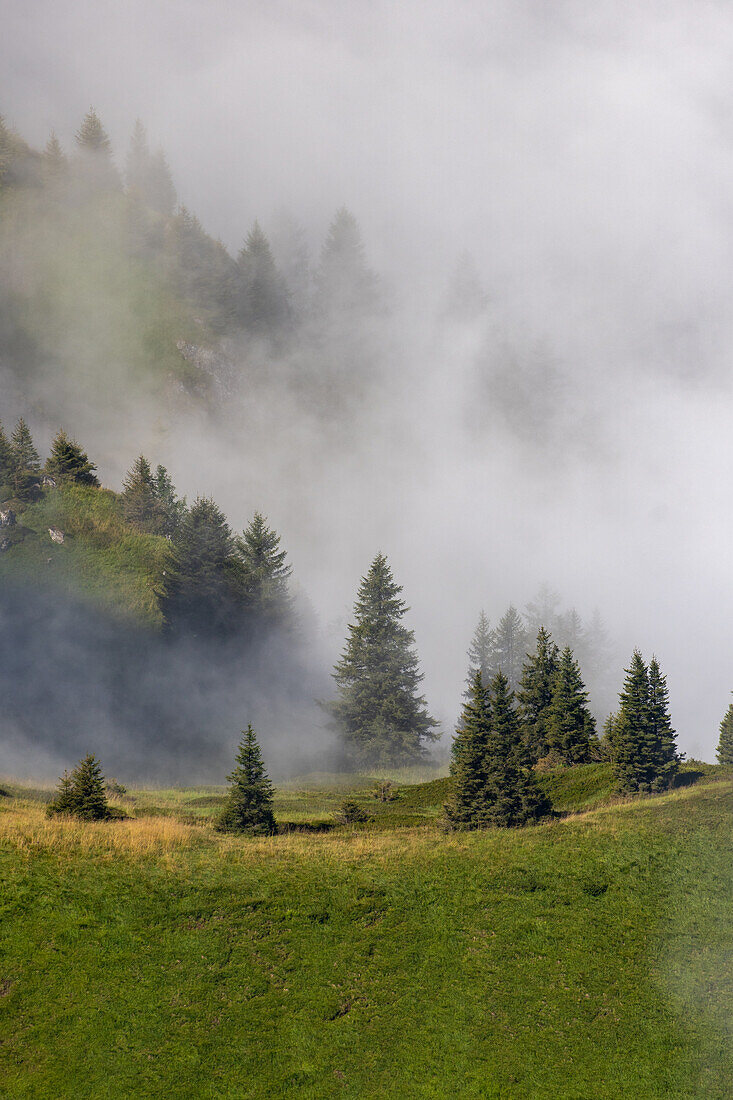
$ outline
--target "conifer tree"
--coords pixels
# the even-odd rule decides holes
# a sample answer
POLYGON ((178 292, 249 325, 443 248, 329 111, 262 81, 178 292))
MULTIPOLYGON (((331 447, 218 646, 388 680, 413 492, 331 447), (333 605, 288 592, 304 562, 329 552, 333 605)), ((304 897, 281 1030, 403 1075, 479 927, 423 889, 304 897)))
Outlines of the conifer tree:
POLYGON ((588 697, 578 665, 569 646, 566 646, 561 655, 552 683, 552 697, 547 716, 546 731, 548 750, 557 755, 567 766, 590 761, 591 740, 596 741, 595 722, 587 706, 588 697))
POLYGON ((248 611, 258 626, 281 626, 286 624, 291 617, 292 609, 288 583, 293 568, 286 562, 287 552, 280 548, 280 538, 274 530, 268 527, 265 517, 256 511, 251 522, 237 541, 237 549, 243 566, 242 577, 244 597, 248 611))
POLYGON ((657 660, 654 655, 649 664, 649 735, 653 748, 653 775, 651 779, 651 791, 667 789, 672 783, 679 767, 679 760, 676 743, 676 734, 671 724, 668 689, 665 676, 661 674, 657 660))
POLYGON ((57 435, 53 442, 50 454, 45 465, 45 473, 54 479, 59 485, 73 483, 91 486, 99 487, 99 481, 95 474, 96 466, 90 462, 87 455, 76 441, 70 439, 62 429, 57 435))
POLYGON ((517 695, 525 740, 531 760, 535 762, 546 755, 549 749, 548 740, 548 730, 549 714, 553 696, 553 687, 559 663, 559 651, 550 634, 544 627, 540 627, 537 636, 537 643, 535 653, 528 656, 522 670, 517 695))
POLYGON ((527 633, 521 618, 514 606, 510 606, 500 620, 494 632, 495 652, 495 660, 496 668, 504 673, 513 692, 518 686, 526 653, 528 640, 527 633))
POLYGON ((119 190, 120 180, 112 159, 112 152, 110 139, 99 117, 94 109, 90 109, 75 136, 78 154, 76 161, 78 171, 77 177, 93 189, 108 190, 119 190))
POLYGON ((241 318, 253 332, 272 335, 288 318, 289 307, 286 287, 276 268, 269 241, 256 220, 238 257, 241 292, 241 318))
POLYGON ((730 704, 720 724, 720 734, 717 752, 717 758, 720 764, 725 765, 729 765, 733 764, 733 704, 730 704))
POLYGON ((12 462, 12 454, 11 445, 4 430, 2 423, 0 423, 0 488, 3 486, 9 486, 13 467, 12 462))
POLYGON ((514 702, 514 697, 506 677, 502 672, 498 672, 491 684, 491 730, 487 745, 486 764, 485 806, 481 824, 514 827, 531 823, 547 812, 547 804, 536 784, 528 755, 520 734, 520 725, 514 702))
POLYGON ((361 235, 356 218, 343 206, 337 212, 331 224, 321 252, 320 264, 315 276, 317 311, 334 319, 359 312, 366 313, 373 312, 378 306, 378 281, 367 265, 361 235))
POLYGON ((177 196, 170 168, 163 149, 159 147, 151 153, 148 170, 147 201, 151 208, 167 218, 171 216, 176 204, 177 196))
POLYGON ((82 150, 96 154, 107 158, 111 157, 111 142, 94 108, 90 108, 83 120, 80 127, 75 136, 77 146, 82 150))
POLYGON ((64 177, 68 169, 68 162, 60 143, 54 131, 52 131, 44 150, 43 157, 43 167, 45 178, 50 182, 55 182, 64 177))
POLYGON ((254 730, 249 723, 246 732, 242 730, 242 736, 236 757, 234 770, 227 778, 231 786, 217 826, 220 831, 241 834, 272 834, 277 831, 273 811, 273 790, 268 777, 254 730))
POLYGON ((109 816, 109 808, 106 796, 105 782, 100 763, 93 754, 88 754, 76 767, 71 775, 74 804, 73 814, 85 820, 103 820, 109 816))
POLYGON ((469 670, 466 683, 467 687, 464 697, 468 697, 472 691, 476 673, 480 672, 485 685, 489 684, 496 672, 495 637, 488 618, 482 609, 468 652, 469 670))
POLYGON ((635 649, 630 667, 626 671, 624 686, 619 696, 619 707, 613 732, 614 772, 617 789, 623 792, 650 791, 654 775, 654 762, 655 752, 654 739, 650 732, 650 690, 648 670, 639 651, 635 649))
POLYGON ((21 500, 27 500, 41 475, 40 458, 35 448, 29 428, 24 419, 20 417, 12 434, 10 445, 10 483, 15 497, 21 500))
POLYGON ((128 191, 136 194, 144 199, 146 193, 150 156, 146 131, 139 117, 135 122, 125 163, 125 181, 128 191))
POLYGON ((184 516, 175 540, 175 565, 167 591, 162 600, 162 609, 168 630, 186 629, 199 634, 213 636, 236 633, 243 625, 241 563, 236 557, 234 539, 224 516, 211 498, 198 498, 184 516))
POLYGON ((140 530, 145 532, 154 533, 160 521, 160 512, 156 495, 156 487, 149 462, 144 455, 139 455, 124 478, 121 498, 124 518, 140 530))
POLYGON ((451 775, 453 780, 452 798, 445 808, 448 820, 456 828, 478 828, 485 820, 487 793, 487 761, 488 743, 491 732, 491 709, 489 688, 485 687, 481 670, 477 668, 472 675, 470 686, 452 745, 451 775))
POLYGON ((414 762, 424 757, 424 742, 434 740, 436 723, 428 712, 424 697, 418 695, 418 686, 423 679, 414 647, 414 634, 400 622, 408 609, 400 595, 402 588, 396 584, 385 556, 378 553, 360 585, 345 649, 332 674, 338 688, 338 698, 328 706, 346 751, 358 763, 398 765, 414 762))
POLYGON ((165 467, 159 464, 156 469, 152 482, 153 492, 157 506, 158 518, 156 532, 168 538, 174 538, 179 530, 186 512, 186 504, 185 499, 179 499, 171 479, 165 467))
POLYGON ((54 797, 48 804, 46 810, 47 816, 66 815, 74 814, 76 809, 76 800, 73 781, 67 770, 59 780, 54 797))

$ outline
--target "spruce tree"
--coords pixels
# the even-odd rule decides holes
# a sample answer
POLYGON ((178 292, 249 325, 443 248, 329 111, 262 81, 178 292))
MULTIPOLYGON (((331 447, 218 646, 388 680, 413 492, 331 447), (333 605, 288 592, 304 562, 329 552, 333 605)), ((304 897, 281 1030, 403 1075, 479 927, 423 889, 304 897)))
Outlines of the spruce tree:
POLYGON ((649 664, 649 735, 653 749, 653 775, 651 779, 651 790, 655 791, 667 789, 672 783, 679 767, 679 760, 676 743, 676 734, 671 724, 668 689, 665 676, 661 674, 657 660, 654 655, 649 664))
POLYGON ((491 729, 487 744, 484 807, 479 824, 509 827, 521 826, 535 821, 547 811, 547 803, 537 786, 526 749, 521 737, 519 718, 514 703, 514 696, 506 677, 500 670, 491 683, 491 729))
POLYGON ((91 186, 91 190, 118 190, 120 186, 120 179, 112 158, 112 151, 109 137, 99 117, 94 109, 89 110, 75 136, 78 153, 76 160, 77 172, 77 180, 83 180, 86 186, 91 186))
POLYGON ((107 158, 111 157, 111 143, 109 137, 104 128, 101 121, 94 108, 90 108, 83 120, 80 127, 75 136, 77 146, 81 150, 102 156, 107 158))
POLYGON ((733 764, 733 702, 728 708, 720 724, 720 734, 717 752, 717 758, 720 764, 725 765, 729 765, 733 764))
POLYGON ((135 122, 125 163, 125 181, 128 191, 143 199, 146 195, 150 156, 146 131, 139 117, 135 122))
POLYGON ((547 715, 546 733, 548 750, 561 759, 564 764, 571 765, 588 762, 591 755, 590 751, 591 741, 596 741, 595 722, 587 706, 588 697, 577 662, 570 647, 566 646, 561 655, 552 683, 552 698, 547 715))
POLYGON ((315 276, 316 291, 315 300, 317 311, 335 320, 356 313, 374 312, 378 304, 378 281, 367 265, 360 231, 356 219, 346 208, 342 206, 337 212, 331 224, 321 252, 320 264, 315 276))
POLYGON ((200 635, 219 636, 240 632, 244 623, 241 563, 236 556, 233 536, 222 512, 211 498, 198 498, 184 516, 174 542, 175 560, 167 591, 162 600, 162 608, 167 629, 171 631, 184 629, 200 635))
POLYGON ((418 686, 423 679, 414 647, 414 634, 400 622, 408 609, 400 595, 402 588, 396 584, 385 556, 378 553, 360 585, 345 649, 332 674, 338 688, 338 698, 328 706, 344 748, 357 764, 401 765, 418 761, 424 757, 425 743, 436 738, 434 731, 437 724, 428 712, 424 697, 418 695, 418 686))
POLYGON ((231 785, 225 805, 216 827, 223 832, 243 834, 262 834, 271 835, 277 831, 273 811, 273 790, 266 772, 259 745, 255 734, 250 723, 246 731, 242 731, 242 736, 236 757, 234 770, 227 778, 231 785))
POLYGON ((549 711, 552 702, 554 680, 559 664, 559 651, 550 634, 544 627, 540 627, 537 636, 537 643, 535 653, 528 655, 523 667, 517 692, 517 697, 524 736, 531 760, 535 763, 549 752, 548 738, 549 711))
POLYGON ((144 455, 139 455, 125 476, 121 498, 123 513, 126 520, 143 532, 155 533, 160 521, 160 510, 156 493, 156 485, 149 462, 144 455))
POLYGON ((484 822, 487 793, 487 758, 488 742, 491 731, 491 709, 489 688, 485 687, 481 670, 477 669, 472 675, 470 687, 452 746, 451 776, 453 781, 452 798, 445 808, 448 820, 456 828, 477 828, 484 822))
POLYGON ((512 692, 517 688, 520 680, 528 642, 527 632, 520 616, 514 606, 510 606, 500 620, 494 632, 495 654, 495 660, 496 668, 505 674, 512 692))
POLYGON ((467 697, 471 694, 476 673, 480 671, 484 684, 488 685, 496 672, 495 657, 495 637, 488 618, 482 609, 468 652, 469 668, 464 696, 467 697))
POLYGON ((148 170, 147 191, 147 200, 150 207, 158 213, 166 217, 170 217, 175 207, 177 196, 171 172, 163 149, 159 147, 150 155, 148 170))
MULTIPOLYGON (((9 490, 12 470, 13 469, 11 444, 4 430, 2 423, 0 423, 0 491, 4 486, 9 490)), ((4 499, 0 495, 0 502, 4 499)))
POLYGON ((70 440, 62 429, 57 435, 53 442, 50 454, 45 465, 45 473, 54 479, 59 485, 73 483, 90 486, 99 487, 99 481, 95 474, 96 466, 90 462, 87 455, 76 441, 70 440))
POLYGON ((46 810, 47 816, 66 815, 71 815, 75 813, 77 805, 73 781, 67 770, 59 780, 54 797, 48 804, 46 810))
POLYGON ((288 584, 292 568, 286 561, 286 551, 280 548, 280 538, 274 530, 268 527, 265 517, 256 511, 251 522, 237 541, 237 548, 242 564, 242 579, 245 604, 255 627, 274 627, 287 625, 293 614, 288 584))
POLYGON ((29 428, 24 419, 20 418, 17 423, 11 438, 10 447, 10 483, 15 497, 21 500, 28 499, 41 475, 40 458, 35 448, 29 428))
POLYGON ((100 763, 93 754, 88 754, 74 769, 71 776, 72 794, 74 805, 73 814, 84 820, 103 820, 109 816, 109 808, 106 796, 105 782, 100 763))
POLYGON ((253 332, 272 335, 287 321, 289 312, 287 289, 276 268, 269 241, 256 220, 238 257, 241 293, 240 315, 243 321, 253 332))
POLYGON ((613 732, 614 772, 617 789, 622 792, 650 791, 654 775, 654 739, 650 735, 650 690, 648 670, 639 651, 635 649, 630 667, 626 671, 624 686, 619 696, 619 706, 613 732))
POLYGON ((58 181, 66 175, 68 168, 68 162, 56 134, 52 131, 43 153, 43 170, 46 180, 50 183, 58 181))
POLYGON ((157 506, 157 521, 156 532, 173 540, 178 532, 186 512, 186 504, 185 499, 179 499, 171 479, 165 467, 159 464, 156 469, 152 482, 153 493, 157 506))

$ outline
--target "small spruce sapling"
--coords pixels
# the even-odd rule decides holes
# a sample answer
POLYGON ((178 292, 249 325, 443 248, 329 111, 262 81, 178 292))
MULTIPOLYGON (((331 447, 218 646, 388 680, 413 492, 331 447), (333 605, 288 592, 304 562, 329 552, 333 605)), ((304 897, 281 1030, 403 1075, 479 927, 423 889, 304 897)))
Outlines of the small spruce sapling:
POLYGON ((266 771, 255 733, 250 723, 241 739, 236 757, 234 770, 227 778, 231 785, 226 802, 216 826, 219 831, 238 834, 271 835, 277 831, 273 810, 273 789, 266 771))

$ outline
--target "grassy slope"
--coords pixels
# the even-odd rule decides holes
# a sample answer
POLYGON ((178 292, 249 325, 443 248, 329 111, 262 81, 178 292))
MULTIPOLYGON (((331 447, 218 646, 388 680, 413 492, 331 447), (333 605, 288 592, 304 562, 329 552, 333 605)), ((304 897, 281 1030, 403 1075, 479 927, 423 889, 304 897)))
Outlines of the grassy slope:
MULTIPOLYGON (((714 772, 666 796, 626 803, 526 831, 444 835, 433 825, 390 832, 357 831, 245 841, 218 836, 206 825, 187 825, 171 816, 95 826, 45 821, 37 801, 0 801, 0 873, 5 884, 0 900, 0 1094, 9 1096, 324 1097, 727 1097, 733 1093, 731 950, 732 943, 733 781, 714 772)), ((160 805, 213 796, 211 791, 160 794, 160 805)), ((412 791, 413 802, 430 807, 437 792, 421 787, 412 791)), ((303 801, 314 810, 316 789, 303 801)))
POLYGON ((138 533, 123 520, 118 496, 107 490, 71 486, 46 492, 39 501, 26 507, 18 517, 18 527, 11 529, 14 545, 0 556, 0 577, 25 583, 31 578, 35 587, 45 584, 124 618, 159 627, 162 623, 158 600, 164 573, 170 562, 170 544, 163 538, 138 533), (54 544, 49 535, 49 527, 58 527, 66 536, 63 544, 54 544))

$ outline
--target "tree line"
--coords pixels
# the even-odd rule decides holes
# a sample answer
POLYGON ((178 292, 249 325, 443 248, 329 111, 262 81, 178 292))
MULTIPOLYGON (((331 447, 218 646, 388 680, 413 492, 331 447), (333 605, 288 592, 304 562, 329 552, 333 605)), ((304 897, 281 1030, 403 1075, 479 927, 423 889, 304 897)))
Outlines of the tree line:
MULTIPOLYGON (((136 120, 122 171, 115 164, 112 143, 97 111, 90 108, 75 134, 73 154, 67 154, 53 131, 42 153, 33 149, 0 118, 0 191, 45 190, 59 208, 119 196, 125 201, 124 228, 130 255, 154 258, 175 289, 215 331, 224 332, 239 327, 254 337, 282 343, 304 326, 350 327, 357 318, 377 314, 384 308, 378 279, 367 263, 360 228, 353 214, 345 206, 336 211, 324 239, 317 264, 312 265, 304 230, 293 218, 284 215, 275 222, 272 240, 256 219, 233 257, 221 242, 210 237, 195 214, 177 202, 177 193, 163 148, 151 148, 143 122, 136 120)), ((112 216, 107 202, 106 217, 112 216)))

